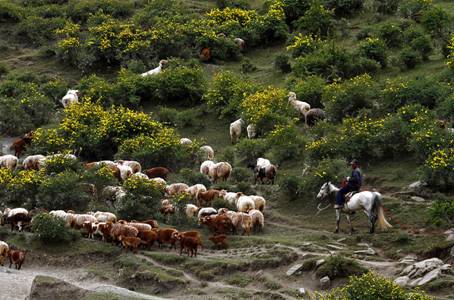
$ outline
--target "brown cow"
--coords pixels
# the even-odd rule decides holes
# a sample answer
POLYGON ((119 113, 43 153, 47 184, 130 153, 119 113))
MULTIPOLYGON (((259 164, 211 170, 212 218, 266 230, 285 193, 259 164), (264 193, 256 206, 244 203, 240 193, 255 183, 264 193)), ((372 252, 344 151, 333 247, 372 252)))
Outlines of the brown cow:
POLYGON ((171 228, 164 228, 160 229, 156 229, 158 236, 158 244, 161 249, 163 243, 169 243, 170 245, 170 249, 175 248, 175 241, 172 240, 172 236, 175 232, 177 233, 179 232, 175 229, 171 228))
POLYGON ((121 241, 124 250, 125 249, 127 253, 129 247, 131 249, 133 253, 137 253, 138 248, 142 242, 140 238, 136 237, 127 237, 120 235, 119 237, 119 241, 121 241))
POLYGON ((212 232, 220 234, 225 234, 231 232, 233 227, 231 219, 226 215, 212 215, 210 216, 206 216, 201 219, 201 223, 207 225, 207 226, 212 232))
POLYGON ((90 221, 85 221, 83 224, 83 228, 86 233, 88 238, 94 238, 94 233, 96 230, 96 225, 90 221))
POLYGON ((148 169, 143 172, 144 173, 150 178, 154 178, 159 177, 164 179, 167 180, 167 177, 170 172, 170 170, 164 167, 156 167, 154 168, 148 169))
MULTIPOLYGON (((110 223, 112 225, 107 225, 111 228, 110 231, 110 235, 114 244, 117 240, 118 242, 120 236, 127 237, 137 237, 139 230, 136 228, 128 225, 117 223, 114 224, 110 223)), ((106 223, 109 224, 109 223, 110 222, 106 223)))
POLYGON ((175 251, 176 249, 176 241, 179 240, 179 236, 190 237, 192 237, 198 240, 201 247, 203 247, 201 236, 199 232, 197 231, 184 231, 182 232, 176 232, 172 234, 172 241, 170 242, 174 243, 171 245, 174 246, 175 251))
POLYGON ((157 241, 158 237, 158 234, 156 230, 148 230, 144 231, 140 231, 138 235, 138 237, 143 241, 141 242, 150 248, 152 247, 155 241, 157 241))
POLYGON ((202 191, 198 193, 197 206, 202 207, 211 207, 212 205, 212 201, 216 198, 220 198, 221 196, 221 191, 219 190, 211 189, 205 192, 202 191))
POLYGON ((224 234, 220 234, 218 235, 214 235, 209 237, 209 239, 214 245, 217 249, 226 249, 228 246, 225 240, 226 240, 227 236, 224 234))
POLYGON ((10 263, 9 267, 10 269, 13 263, 15 264, 15 269, 20 270, 23 263, 24 262, 27 251, 28 250, 22 251, 17 249, 15 250, 9 250, 9 255, 10 263))
POLYGON ((182 255, 183 249, 187 249, 188 256, 195 257, 197 257, 197 250, 199 245, 201 246, 200 242, 197 238, 186 236, 188 237, 182 236, 178 236, 178 240, 180 241, 180 256, 182 255))
POLYGON ((211 59, 211 52, 209 48, 203 48, 200 53, 199 56, 200 60, 204 62, 210 61, 211 59))

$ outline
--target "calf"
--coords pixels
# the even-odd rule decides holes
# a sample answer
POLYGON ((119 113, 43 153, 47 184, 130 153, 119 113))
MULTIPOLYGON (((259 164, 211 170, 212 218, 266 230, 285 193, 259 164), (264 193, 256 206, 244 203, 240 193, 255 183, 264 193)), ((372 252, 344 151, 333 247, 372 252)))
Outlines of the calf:
POLYGON ((221 234, 217 235, 214 235, 209 237, 209 239, 214 245, 217 249, 225 249, 228 247, 226 241, 225 241, 227 237, 225 234, 221 234))
POLYGON ((90 221, 85 221, 83 224, 83 228, 86 233, 88 238, 94 238, 94 234, 97 228, 97 226, 93 223, 90 221))
POLYGON ((158 244, 161 249, 163 243, 169 243, 170 245, 170 249, 175 248, 175 242, 176 241, 172 240, 172 236, 174 233, 178 233, 179 232, 175 229, 171 228, 164 228, 160 229, 157 229, 158 239, 158 244))
POLYGON ((176 251, 176 241, 179 240, 180 235, 181 236, 186 237, 192 237, 198 240, 200 246, 203 247, 203 246, 200 233, 197 231, 186 231, 182 232, 176 232, 172 234, 172 241, 170 242, 174 243, 172 245, 176 251))
POLYGON ((10 263, 9 267, 10 269, 13 263, 15 264, 15 269, 20 270, 23 263, 24 262, 27 251, 15 250, 10 250, 9 253, 9 257, 10 263))
POLYGON ((197 201, 198 200, 197 206, 202 207, 207 207, 211 206, 213 200, 220 197, 221 191, 212 189, 209 190, 205 192, 204 191, 200 191, 197 196, 198 197, 197 201))
POLYGON ((147 230, 145 231, 140 231, 138 235, 138 237, 143 241, 141 242, 150 248, 153 246, 154 242, 158 240, 158 234, 156 230, 147 230))
POLYGON ((6 242, 2 241, 0 241, 0 265, 2 266, 4 265, 4 261, 8 256, 9 250, 9 246, 6 242))
POLYGON ((143 172, 144 173, 150 178, 154 178, 159 177, 164 179, 167 180, 167 177, 170 172, 170 170, 164 167, 156 167, 154 168, 148 169, 143 172))
POLYGON ((197 238, 186 236, 188 237, 182 236, 178 236, 178 240, 180 241, 180 256, 182 255, 183 249, 187 250, 188 256, 195 257, 197 256, 197 250, 199 245, 201 246, 200 242, 197 238))
POLYGON ((228 233, 232 231, 232 222, 230 218, 226 215, 211 215, 213 216, 208 216, 204 217, 201 219, 201 223, 207 225, 207 226, 212 232, 220 234, 224 234, 228 233))
POLYGON ((134 237, 125 237, 121 235, 119 237, 119 241, 121 242, 123 247, 126 251, 127 252, 130 247, 133 253, 137 253, 137 250, 140 245, 142 242, 140 238, 134 237))

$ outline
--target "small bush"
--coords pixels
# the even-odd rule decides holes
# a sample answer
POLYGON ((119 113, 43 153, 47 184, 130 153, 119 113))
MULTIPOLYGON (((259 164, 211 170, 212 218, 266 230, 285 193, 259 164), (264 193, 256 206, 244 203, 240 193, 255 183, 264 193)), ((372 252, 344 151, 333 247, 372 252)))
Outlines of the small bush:
POLYGON ((258 157, 263 157, 265 153, 268 149, 268 145, 264 139, 242 139, 236 146, 236 152, 239 159, 241 161, 254 163, 258 157))
POLYGON ((287 55, 282 53, 275 57, 275 61, 274 64, 275 68, 283 73, 290 73, 291 71, 291 65, 289 61, 290 59, 291 58, 287 55))
POLYGON ((253 64, 252 63, 247 57, 246 59, 244 59, 241 65, 241 69, 244 74, 253 72, 257 70, 257 67, 253 64))
POLYGON ((358 12, 361 11, 364 5, 364 1, 362 0, 325 0, 325 5, 330 9, 334 10, 335 15, 339 17, 345 17, 353 15, 358 12))
POLYGON ((203 111, 200 109, 194 108, 183 110, 181 111, 173 108, 161 106, 158 113, 158 118, 160 122, 174 126, 181 129, 186 128, 191 128, 195 131, 199 131, 203 126, 202 122, 203 120, 203 111))
POLYGON ((304 32, 315 35, 325 37, 332 34, 333 28, 333 18, 334 14, 332 10, 327 9, 322 5, 316 1, 311 4, 310 8, 306 11, 302 17, 298 19, 295 23, 298 28, 298 30, 304 32))
POLYGON ((179 175, 181 177, 181 181, 187 183, 188 185, 203 184, 205 187, 210 188, 211 184, 211 182, 207 176, 197 171, 193 171, 193 170, 186 168, 184 168, 180 170, 179 175))
POLYGON ((1 1, 0 4, 0 23, 3 23, 16 22, 20 21, 23 17, 24 12, 22 8, 16 4, 9 1, 1 1))
POLYGON ((349 278, 349 282, 345 287, 332 290, 328 295, 318 295, 317 299, 322 300, 339 299, 372 300, 376 299, 409 300, 430 300, 432 298, 419 291, 409 291, 397 285, 391 280, 381 277, 371 272, 369 272, 360 276, 353 276, 349 278))
POLYGON ((6 75, 9 71, 8 66, 7 68, 6 64, 2 63, 0 63, 0 78, 4 75, 6 75))
POLYGON ((440 7, 435 7, 435 6, 423 11, 421 18, 421 23, 432 35, 437 36, 441 36, 445 32, 446 32, 449 27, 450 22, 450 18, 447 12, 446 12, 440 7))
POLYGON ((233 169, 230 177, 231 179, 234 183, 240 183, 244 182, 245 183, 250 182, 252 173, 252 171, 246 168, 237 167, 233 169))
POLYGON ((320 278, 327 276, 331 279, 340 278, 344 278, 353 275, 360 275, 366 272, 366 269, 358 264, 356 261, 339 256, 331 256, 326 259, 325 263, 320 266, 316 271, 316 275, 320 278))
POLYGON ((402 45, 403 41, 403 33, 401 27, 397 24, 393 22, 387 22, 379 27, 378 32, 378 36, 385 42, 388 47, 394 48, 399 47, 402 45))
POLYGON ((279 125, 272 131, 267 135, 266 139, 270 149, 265 156, 269 157, 273 162, 280 164, 285 161, 289 161, 297 158, 300 160, 304 160, 304 148, 307 140, 300 130, 296 125, 292 124, 286 125, 279 125))
POLYGON ((405 47, 400 53, 399 55, 402 63, 407 69, 414 69, 419 62, 420 64, 421 58, 418 52, 409 47, 405 47))
POLYGON ((61 243, 67 243, 74 240, 79 237, 80 237, 80 233, 71 231, 65 226, 65 222, 61 219, 46 213, 36 215, 33 219, 32 224, 32 229, 37 235, 40 240, 45 243, 50 243, 54 244, 61 243))
POLYGON ((375 6, 378 12, 382 14, 391 15, 395 14, 397 11, 401 0, 375 0, 374 3, 375 6))
POLYGON ((399 11, 400 15, 406 18, 412 19, 415 20, 419 20, 423 12, 428 9, 432 6, 432 2, 431 1, 423 0, 403 0, 401 6, 400 4, 399 11))
POLYGON ((326 85, 326 81, 322 78, 318 76, 309 76, 301 80, 298 80, 292 84, 293 88, 292 89, 297 95, 300 100, 309 103, 311 107, 318 108, 322 108, 322 97, 323 91, 326 85))
POLYGON ((364 56, 370 59, 372 59, 380 63, 380 64, 383 68, 386 67, 387 63, 387 52, 385 43, 381 40, 377 38, 366 38, 366 40, 362 41, 360 44, 359 49, 359 53, 364 56))
POLYGON ((247 9, 249 8, 249 4, 247 0, 216 0, 216 5, 220 8, 222 9, 228 7, 234 7, 243 9, 247 9))
POLYGON ((296 176, 284 176, 280 184, 281 189, 290 199, 291 200, 295 200, 299 198, 302 191, 301 188, 301 179, 296 176))

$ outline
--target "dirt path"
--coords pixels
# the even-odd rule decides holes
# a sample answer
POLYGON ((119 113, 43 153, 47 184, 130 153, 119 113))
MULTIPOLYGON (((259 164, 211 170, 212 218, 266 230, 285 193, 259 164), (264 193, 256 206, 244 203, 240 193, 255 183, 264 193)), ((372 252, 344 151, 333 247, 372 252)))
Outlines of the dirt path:
POLYGON ((63 269, 43 267, 29 266, 19 271, 2 267, 0 267, 0 280, 1 294, 0 298, 3 300, 23 300, 29 295, 33 280, 38 275, 54 277, 72 284, 81 288, 96 292, 107 292, 116 294, 121 296, 140 299, 155 300, 163 300, 164 298, 138 293, 116 286, 110 284, 106 282, 101 282, 87 277, 87 274, 83 271, 79 269, 63 269))

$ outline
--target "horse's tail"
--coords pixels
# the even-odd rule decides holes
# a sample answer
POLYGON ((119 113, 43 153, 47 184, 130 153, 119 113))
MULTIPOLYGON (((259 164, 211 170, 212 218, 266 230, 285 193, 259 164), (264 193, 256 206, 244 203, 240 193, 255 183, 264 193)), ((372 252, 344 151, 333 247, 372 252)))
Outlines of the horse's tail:
POLYGON ((382 203, 382 197, 380 193, 376 192, 374 192, 374 205, 377 211, 378 225, 381 230, 387 230, 393 227, 391 226, 393 225, 389 224, 384 215, 384 211, 382 203))

